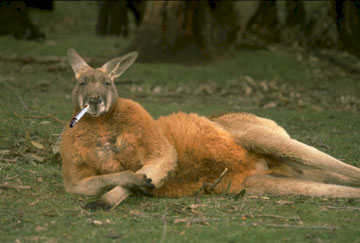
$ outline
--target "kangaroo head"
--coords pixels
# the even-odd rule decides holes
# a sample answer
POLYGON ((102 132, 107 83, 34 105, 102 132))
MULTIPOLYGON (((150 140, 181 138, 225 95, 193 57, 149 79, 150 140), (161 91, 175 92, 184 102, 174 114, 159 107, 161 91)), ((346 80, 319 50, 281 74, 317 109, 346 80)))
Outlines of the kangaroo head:
POLYGON ((120 57, 114 59, 106 63, 100 68, 95 69, 89 66, 78 54, 74 49, 69 49, 67 54, 69 62, 75 74, 77 82, 72 92, 72 97, 74 105, 77 109, 82 109, 87 105, 89 105, 89 109, 88 113, 92 116, 97 117, 109 111, 118 98, 117 90, 114 84, 114 79, 118 77, 133 64, 138 55, 138 52, 132 52, 120 57))

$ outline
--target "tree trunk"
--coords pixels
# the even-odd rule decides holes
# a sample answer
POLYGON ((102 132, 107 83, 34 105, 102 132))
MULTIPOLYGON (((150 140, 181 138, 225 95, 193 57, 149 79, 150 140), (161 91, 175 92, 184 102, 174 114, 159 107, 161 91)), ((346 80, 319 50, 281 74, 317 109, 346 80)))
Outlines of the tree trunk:
POLYGON ((305 25, 305 13, 304 4, 302 0, 288 0, 290 1, 286 1, 286 25, 289 27, 300 27, 300 29, 303 29, 305 25))
POLYGON ((236 12, 234 10, 234 2, 230 1, 149 1, 147 4, 145 14, 137 34, 131 44, 128 50, 136 50, 140 52, 139 58, 144 61, 187 61, 207 58, 229 46, 235 39, 238 28, 239 29, 236 12))
POLYGON ((45 37, 45 35, 39 31, 39 30, 32 22, 29 16, 28 9, 23 1, 0 1, 0 35, 11 35, 18 39, 33 40, 43 40, 45 37))
POLYGON ((279 30, 278 25, 279 23, 277 15, 277 8, 275 0, 262 0, 256 12, 249 22, 245 35, 244 34, 244 39, 249 39, 247 40, 249 47, 263 47, 270 43, 277 42, 279 39, 279 30))
POLYGON ((136 25, 140 24, 145 8, 145 1, 137 0, 132 0, 124 1, 126 0, 117 1, 113 1, 110 0, 106 1, 98 1, 98 16, 96 29, 96 33, 100 35, 109 35, 122 36, 127 37, 129 33, 129 28, 128 13, 134 13, 136 25))
POLYGON ((28 0, 24 0, 25 5, 28 7, 40 9, 49 10, 53 10, 54 8, 53 0, 44 0, 38 1, 28 0))
POLYGON ((96 29, 96 33, 102 35, 115 35, 117 36, 122 35, 126 37, 128 34, 128 29, 127 6, 127 1, 99 1, 98 4, 99 9, 98 12, 98 17, 96 29))
POLYGON ((337 28, 339 34, 340 42, 340 47, 360 57, 360 43, 359 39, 360 33, 360 1, 350 1, 340 0, 338 1, 332 1, 332 7, 337 28))
POLYGON ((144 13, 145 13, 146 1, 142 0, 129 0, 127 6, 128 9, 134 14, 135 20, 136 25, 139 26, 142 20, 144 13))
MULTIPOLYGON (((282 26, 280 33, 280 38, 283 43, 290 45, 306 45, 305 32, 311 30, 306 28, 305 10, 303 0, 290 0, 285 3, 286 10, 285 8, 285 21, 282 26)), ((309 36, 312 33, 308 33, 309 36)))

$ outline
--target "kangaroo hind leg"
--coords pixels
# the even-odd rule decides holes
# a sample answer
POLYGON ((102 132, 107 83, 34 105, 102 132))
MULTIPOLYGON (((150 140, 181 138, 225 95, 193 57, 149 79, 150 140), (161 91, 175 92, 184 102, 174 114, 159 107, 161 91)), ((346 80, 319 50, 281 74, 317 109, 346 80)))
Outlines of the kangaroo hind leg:
POLYGON ((327 184, 311 181, 298 179, 282 177, 277 177, 266 175, 261 176, 253 176, 247 179, 244 184, 246 189, 249 194, 260 195, 268 194, 279 195, 295 195, 314 196, 318 197, 339 198, 360 198, 360 188, 357 188, 346 186, 327 184))
POLYGON ((329 177, 338 178, 342 184, 360 185, 360 169, 342 162, 327 154, 320 151, 313 147, 300 142, 290 137, 285 130, 272 121, 252 115, 240 113, 234 113, 225 115, 212 119, 215 124, 219 125, 224 129, 231 133, 236 143, 250 151, 273 158, 277 161, 288 165, 298 170, 315 169, 332 173, 329 177))

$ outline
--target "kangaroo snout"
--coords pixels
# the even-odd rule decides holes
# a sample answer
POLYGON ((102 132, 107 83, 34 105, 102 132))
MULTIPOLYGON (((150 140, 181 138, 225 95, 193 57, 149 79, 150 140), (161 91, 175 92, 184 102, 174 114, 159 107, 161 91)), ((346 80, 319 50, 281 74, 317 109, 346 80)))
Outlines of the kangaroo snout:
POLYGON ((99 105, 105 101, 101 98, 103 97, 96 96, 98 97, 91 97, 88 99, 88 103, 90 106, 94 106, 95 107, 99 105))
POLYGON ((100 115, 104 112, 106 111, 106 105, 104 100, 103 97, 96 95, 97 96, 92 96, 88 97, 85 101, 86 102, 84 103, 89 105, 89 111, 88 113, 92 116, 96 117, 100 115))

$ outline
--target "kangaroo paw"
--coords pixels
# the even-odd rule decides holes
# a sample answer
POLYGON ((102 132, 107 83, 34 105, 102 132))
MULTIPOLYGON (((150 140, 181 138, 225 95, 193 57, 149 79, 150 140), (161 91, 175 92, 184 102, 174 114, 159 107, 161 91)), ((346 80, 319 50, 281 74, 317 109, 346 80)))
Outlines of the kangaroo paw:
POLYGON ((137 179, 136 181, 125 186, 126 189, 137 195, 144 195, 148 196, 151 195, 150 191, 154 189, 155 189, 155 187, 152 183, 151 184, 152 180, 151 178, 147 178, 147 176, 143 174, 136 174, 137 179))
POLYGON ((98 201, 94 201, 86 204, 84 208, 88 210, 93 211, 102 210, 107 211, 111 209, 111 206, 107 204, 107 203, 100 200, 96 200, 98 201))

